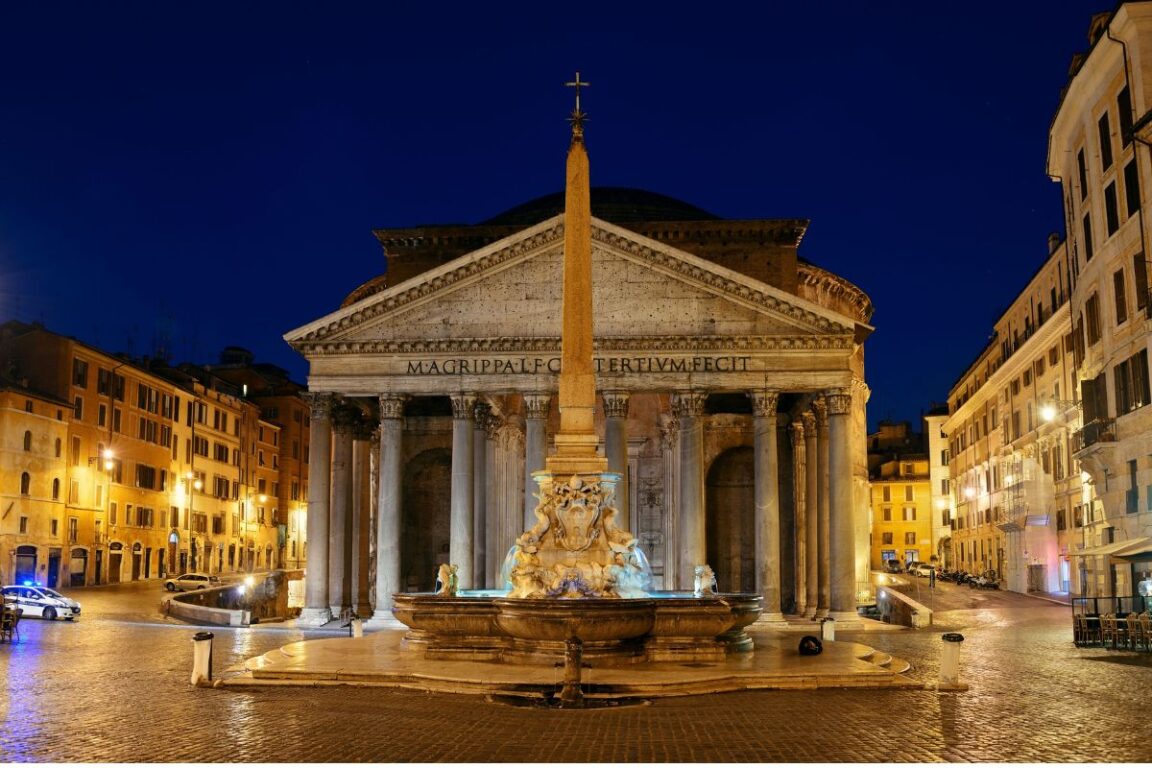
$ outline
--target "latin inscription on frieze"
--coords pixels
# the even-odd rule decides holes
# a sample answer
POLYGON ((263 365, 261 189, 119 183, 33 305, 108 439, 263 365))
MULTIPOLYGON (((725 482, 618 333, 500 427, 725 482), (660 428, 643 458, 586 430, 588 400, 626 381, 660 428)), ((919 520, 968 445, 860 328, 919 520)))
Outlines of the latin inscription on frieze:
MULTIPOLYGON (((407 371, 408 375, 473 375, 560 374, 561 357, 522 357, 518 358, 451 358, 443 360, 423 360, 407 361, 407 371)), ((597 373, 645 374, 650 373, 720 373, 749 371, 750 356, 720 356, 714 357, 598 357, 594 359, 597 373)))

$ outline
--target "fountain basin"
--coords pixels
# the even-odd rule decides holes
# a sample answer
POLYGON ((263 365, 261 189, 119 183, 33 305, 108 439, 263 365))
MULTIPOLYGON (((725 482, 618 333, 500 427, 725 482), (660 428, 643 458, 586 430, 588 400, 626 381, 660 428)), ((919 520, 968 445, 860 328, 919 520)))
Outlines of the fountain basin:
POLYGON ((756 594, 723 594, 696 598, 689 593, 657 593, 648 598, 627 599, 605 598, 511 598, 486 595, 449 597, 424 593, 401 593, 394 595, 394 616, 410 628, 405 637, 405 648, 431 658, 473 658, 491 660, 554 661, 563 656, 565 641, 574 636, 582 639, 585 657, 602 660, 639 661, 697 661, 720 660, 729 653, 752 651, 753 645, 745 630, 761 613, 762 598, 756 594))

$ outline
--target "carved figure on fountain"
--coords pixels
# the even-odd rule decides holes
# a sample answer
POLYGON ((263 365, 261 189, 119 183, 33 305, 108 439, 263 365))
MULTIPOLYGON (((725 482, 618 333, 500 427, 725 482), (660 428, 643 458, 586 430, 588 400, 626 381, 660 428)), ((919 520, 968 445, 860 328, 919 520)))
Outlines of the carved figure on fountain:
POLYGON ((436 595, 452 597, 457 596, 458 582, 457 566, 446 563, 439 565, 436 583, 436 595))
POLYGON ((550 473, 542 472, 536 478, 541 490, 537 495, 536 526, 521 535, 513 549, 509 597, 518 598, 558 597, 563 598, 646 598, 650 578, 644 559, 636 550, 637 540, 631 533, 618 527, 615 522, 618 512, 611 504, 616 476, 610 472, 593 476, 572 475, 567 481, 556 483, 550 473))

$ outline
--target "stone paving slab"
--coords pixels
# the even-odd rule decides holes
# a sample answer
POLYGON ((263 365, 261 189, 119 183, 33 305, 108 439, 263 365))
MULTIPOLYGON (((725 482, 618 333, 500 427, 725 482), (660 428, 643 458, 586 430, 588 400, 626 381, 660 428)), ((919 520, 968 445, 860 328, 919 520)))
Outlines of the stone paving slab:
MULTIPOLYGON (((762 689, 871 688, 923 688, 925 683, 907 676, 908 664, 861 643, 845 640, 825 641, 820 656, 801 656, 798 651, 798 629, 753 629, 749 633, 756 645, 752 653, 734 653, 721 662, 674 662, 596 663, 583 671, 582 684, 588 697, 656 697, 762 689)), ((228 669, 214 684, 219 687, 281 686, 285 684, 383 686, 452 693, 543 696, 560 689, 564 670, 557 665, 466 660, 426 660, 421 653, 405 650, 402 630, 385 629, 358 636, 297 641, 228 669)))

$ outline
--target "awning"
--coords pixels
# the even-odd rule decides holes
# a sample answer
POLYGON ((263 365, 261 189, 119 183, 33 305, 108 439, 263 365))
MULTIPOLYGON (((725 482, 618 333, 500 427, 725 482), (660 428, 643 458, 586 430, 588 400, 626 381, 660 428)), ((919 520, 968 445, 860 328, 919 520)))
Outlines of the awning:
POLYGON ((1077 556, 1091 556, 1108 555, 1120 557, 1130 557, 1152 551, 1152 537, 1139 537, 1141 538, 1128 539, 1085 549, 1071 553, 1077 556))

